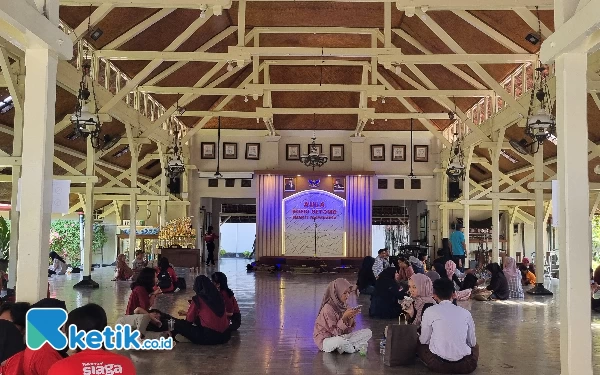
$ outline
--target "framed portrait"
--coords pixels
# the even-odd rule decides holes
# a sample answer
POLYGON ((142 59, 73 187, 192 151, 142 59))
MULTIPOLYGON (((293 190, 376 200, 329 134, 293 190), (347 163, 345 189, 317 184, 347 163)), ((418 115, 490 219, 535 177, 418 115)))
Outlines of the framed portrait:
POLYGON ((286 144, 286 160, 300 160, 300 144, 286 144))
POLYGON ((345 178, 341 177, 334 177, 333 191, 336 192, 344 192, 345 190, 345 178))
POLYGON ((381 144, 377 144, 379 145, 372 145, 370 146, 371 152, 371 161, 385 161, 385 145, 381 144))
POLYGON ((201 142, 201 158, 204 159, 215 159, 215 152, 216 144, 213 142, 201 142))
POLYGON ((252 160, 259 160, 260 156, 260 143, 246 143, 245 159, 252 160))
POLYGON ((322 144, 316 144, 313 146, 311 142, 311 144, 308 144, 308 152, 309 154, 312 150, 312 148, 315 147, 316 148, 318 153, 321 154, 323 153, 323 148, 322 144))
POLYGON ((404 145, 392 145, 392 156, 391 160, 394 161, 406 161, 406 146, 404 145))
POLYGON ((387 189, 388 187, 388 179, 378 179, 378 189, 387 189))
POLYGON ((223 159, 237 159, 237 143, 232 143, 224 142, 223 145, 223 159))
POLYGON ((296 186, 295 182, 296 182, 294 177, 288 177, 284 178, 284 191, 288 192, 292 192, 296 191, 296 186))
POLYGON ((428 162, 428 146, 426 145, 415 145, 413 150, 414 154, 414 161, 417 162, 428 162))
POLYGON ((344 161, 344 145, 342 144, 334 144, 330 145, 330 156, 329 160, 332 161, 344 161))

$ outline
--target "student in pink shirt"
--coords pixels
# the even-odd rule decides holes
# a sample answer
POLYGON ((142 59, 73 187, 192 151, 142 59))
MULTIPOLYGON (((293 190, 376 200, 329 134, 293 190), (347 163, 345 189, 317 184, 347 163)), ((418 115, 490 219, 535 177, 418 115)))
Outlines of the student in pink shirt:
POLYGON ((347 300, 350 293, 352 293, 352 285, 345 279, 339 278, 329 283, 324 295, 318 316, 316 320, 313 335, 314 341, 321 351, 328 352, 332 352, 336 350, 340 353, 353 353, 359 350, 360 346, 365 345, 372 336, 372 332, 368 329, 364 329, 353 332, 356 324, 355 317, 360 311, 359 309, 348 309, 347 304, 347 300))

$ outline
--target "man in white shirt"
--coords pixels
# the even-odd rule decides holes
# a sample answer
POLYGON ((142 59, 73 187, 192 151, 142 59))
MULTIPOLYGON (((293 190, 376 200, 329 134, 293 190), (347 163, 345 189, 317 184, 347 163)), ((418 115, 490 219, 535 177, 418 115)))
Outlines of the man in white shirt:
POLYGON ((479 352, 476 342, 474 321, 469 311, 452 303, 455 296, 455 289, 452 281, 448 279, 438 279, 433 283, 434 299, 438 300, 440 304, 429 307, 423 314, 421 327, 420 344, 418 350, 418 356, 430 370, 438 373, 471 374, 477 367, 479 352))
POLYGON ((390 266, 388 250, 384 248, 385 249, 380 249, 378 252, 378 256, 375 260, 374 264, 372 268, 374 276, 378 279, 379 275, 382 271, 390 266))

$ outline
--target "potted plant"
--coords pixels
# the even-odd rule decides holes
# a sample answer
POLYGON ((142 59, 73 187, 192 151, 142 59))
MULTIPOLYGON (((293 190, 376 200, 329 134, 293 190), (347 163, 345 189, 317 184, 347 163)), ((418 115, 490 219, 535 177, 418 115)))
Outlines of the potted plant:
POLYGON ((10 223, 0 216, 0 259, 8 259, 9 255, 10 241, 10 223))

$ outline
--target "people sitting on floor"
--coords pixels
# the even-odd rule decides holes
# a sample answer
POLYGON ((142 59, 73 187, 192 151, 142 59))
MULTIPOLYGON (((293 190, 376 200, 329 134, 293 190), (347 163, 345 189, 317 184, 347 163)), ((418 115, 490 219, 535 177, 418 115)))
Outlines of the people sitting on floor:
POLYGON ((378 257, 376 258, 372 267, 373 273, 376 278, 378 278, 380 273, 391 265, 390 263, 388 250, 385 247, 384 249, 380 249, 378 252, 378 257))
POLYGON ((59 255, 54 251, 50 251, 49 257, 52 263, 48 268, 48 275, 49 277, 53 275, 63 275, 65 274, 67 270, 67 266, 65 260, 59 255))
POLYGON ((406 290, 402 290, 396 280, 397 275, 394 268, 388 268, 381 273, 375 285, 375 291, 371 297, 371 302, 369 310, 369 316, 372 317, 386 319, 391 319, 398 318, 401 311, 398 301, 403 299, 406 294, 406 290))
POLYGON ((0 320, 0 374, 7 375, 13 375, 22 374, 22 362, 23 352, 25 349, 25 345, 22 334, 14 324, 6 320, 0 320))
POLYGON ((479 354, 479 349, 476 343, 475 326, 471 313, 465 309, 455 305, 451 301, 455 298, 454 285, 450 279, 441 279, 433 282, 434 297, 440 303, 430 307, 423 313, 421 325, 420 345, 417 350, 418 356, 431 371, 440 373, 469 374, 476 370, 479 354))
POLYGON ((505 276, 508 283, 509 293, 509 298, 518 299, 524 298, 524 294, 522 286, 522 277, 521 273, 517 268, 515 259, 507 255, 504 259, 504 265, 503 272, 505 276))
POLYGON ((523 286, 531 285, 535 285, 536 283, 536 278, 535 274, 531 272, 528 268, 528 267, 523 264, 522 263, 519 267, 519 268, 521 275, 521 281, 523 286))
POLYGON ((408 281, 412 276, 415 272, 413 268, 407 259, 403 257, 398 257, 398 266, 396 278, 396 281, 408 287, 408 281))
POLYGON ((178 290, 176 284, 177 286, 177 276, 173 268, 166 257, 161 257, 159 260, 157 270, 157 283, 158 287, 162 290, 162 293, 170 293, 178 290))
POLYGON ((131 315, 135 313, 136 308, 142 308, 146 314, 154 304, 155 299, 157 295, 162 293, 161 288, 155 288, 156 278, 155 270, 151 268, 144 268, 140 273, 136 281, 131 284, 132 293, 130 294, 126 311, 126 315, 131 315))
POLYGON ((486 266, 486 270, 488 270, 491 274, 490 284, 488 285, 487 290, 492 291, 491 299, 505 300, 509 298, 509 288, 507 279, 503 272, 498 263, 491 263, 486 266))
POLYGON ((347 303, 348 297, 353 291, 352 286, 346 279, 338 278, 328 284, 315 323, 313 334, 313 338, 315 343, 320 350, 329 353, 337 350, 340 353, 354 353, 359 350, 360 346, 365 345, 372 336, 372 332, 368 329, 364 329, 353 332, 356 324, 355 318, 360 312, 360 308, 348 308, 347 303))
POLYGON ((126 261, 126 256, 122 253, 117 256, 116 266, 115 273, 115 277, 112 281, 126 281, 131 279, 133 275, 133 271, 128 265, 126 261))
POLYGON ((220 272, 213 273, 211 278, 213 283, 217 288, 220 292, 223 297, 225 303, 226 313, 230 323, 229 327, 230 331, 237 331, 241 324, 241 315, 239 307, 233 291, 228 287, 227 277, 224 273, 220 272))
POLYGON ((420 253, 418 257, 419 261, 421 261, 423 265, 424 269, 424 273, 426 273, 427 272, 429 268, 428 261, 429 256, 425 253, 420 253))
POLYGON ((459 278, 457 274, 459 272, 455 262, 451 260, 448 260, 445 265, 444 273, 440 275, 442 279, 448 279, 452 281, 455 288, 457 300, 461 301, 468 300, 470 297, 472 289, 465 289, 463 283, 459 278))
POLYGON ((599 284, 595 282, 594 278, 595 276, 595 272, 591 269, 590 268, 591 288, 591 306, 592 310, 596 312, 600 312, 600 299, 595 298, 595 294, 600 290, 600 286, 599 284))
POLYGON ((225 311, 225 303, 223 297, 208 277, 201 275, 196 277, 194 284, 193 289, 196 294, 193 298, 187 311, 181 310, 178 312, 180 316, 185 316, 186 320, 178 319, 174 320, 174 329, 171 333, 177 340, 177 335, 181 335, 193 343, 201 345, 215 345, 227 343, 231 337, 231 332, 229 328, 230 323, 225 311))
MULTIPOLYGON (((49 343, 46 343, 36 350, 26 348, 23 353, 22 365, 23 375, 47 375, 51 367, 57 362, 67 357, 67 349, 59 351, 55 350, 49 343)), ((31 306, 31 308, 57 308, 67 311, 65 302, 61 300, 50 298, 44 298, 31 306)))
POLYGON ((0 320, 5 320, 10 322, 14 324, 19 331, 23 334, 25 333, 26 323, 26 315, 31 306, 28 302, 4 302, 0 307, 0 320))
POLYGON ((357 283, 356 284, 358 289, 361 294, 370 295, 374 293, 375 287, 376 278, 373 272, 373 267, 375 260, 372 256, 366 256, 363 260, 362 265, 358 273, 357 283))
POLYGON ((406 315, 408 323, 420 326, 423 314, 426 309, 436 304, 436 302, 433 298, 433 284, 430 278, 422 274, 414 274, 409 280, 409 287, 410 299, 405 299, 406 302, 402 304, 403 311, 406 315))
POLYGON ((408 260, 409 265, 411 266, 414 272, 415 273, 424 274, 425 272, 425 266, 423 262, 419 259, 413 256, 410 256, 408 260))
MULTIPOLYGON (((524 257, 522 261, 522 264, 526 266, 530 272, 531 272, 535 275, 536 274, 535 267, 534 265, 530 263, 530 260, 526 257, 524 257)), ((599 279, 600 277, 600 272, 599 274, 599 279)))
POLYGON ((139 250, 137 250, 135 254, 135 257, 132 263, 132 270, 133 274, 132 276, 132 280, 135 281, 139 275, 139 274, 143 268, 147 267, 148 263, 144 258, 145 255, 143 251, 139 250))
MULTIPOLYGON (((85 374, 89 372, 89 363, 98 364, 101 369, 109 370, 107 366, 111 367, 110 371, 115 374, 132 375, 136 374, 135 368, 131 360, 124 356, 101 349, 100 350, 84 349, 85 350, 77 349, 76 353, 55 363, 48 372, 48 375, 85 374)), ((70 311, 66 324, 67 327, 74 325, 78 331, 90 332, 91 331, 97 331, 102 332, 107 326, 107 317, 103 308, 96 304, 88 304, 70 311)), ((99 373, 97 368, 95 368, 95 374, 99 373)))
POLYGON ((115 324, 128 325, 132 327, 132 330, 139 330, 141 339, 157 339, 161 337, 169 337, 170 335, 168 331, 168 320, 173 319, 169 314, 164 314, 158 310, 154 309, 146 310, 139 307, 133 311, 133 314, 119 317, 115 324))

